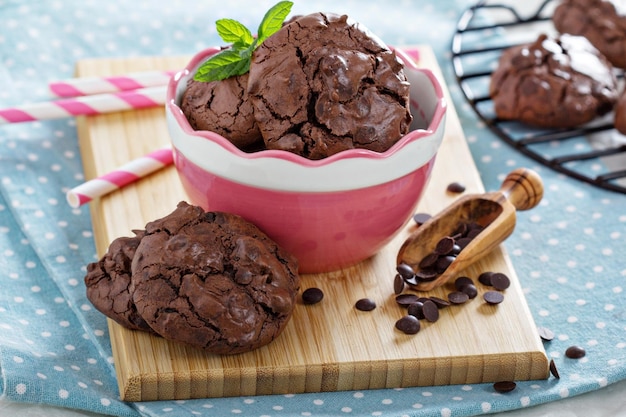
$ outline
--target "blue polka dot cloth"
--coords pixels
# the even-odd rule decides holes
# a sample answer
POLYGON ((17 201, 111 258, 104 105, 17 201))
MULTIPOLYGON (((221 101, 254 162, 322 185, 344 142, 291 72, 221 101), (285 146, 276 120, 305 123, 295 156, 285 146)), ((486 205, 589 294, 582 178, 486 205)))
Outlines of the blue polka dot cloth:
MULTIPOLYGON (((471 416, 523 408, 596 390, 626 378, 626 196, 564 176, 522 155, 488 131, 464 99, 451 70, 450 42, 461 13, 473 3, 468 0, 408 1, 386 2, 349 0, 296 2, 291 14, 327 11, 349 14, 391 45, 430 44, 436 53, 486 190, 497 189, 509 170, 524 165, 542 174, 546 194, 538 207, 519 214, 516 231, 505 243, 524 290, 535 323, 553 330, 556 338, 544 344, 548 356, 555 361, 562 378, 520 382, 512 393, 498 394, 490 384, 425 387, 399 389, 132 403, 120 401, 106 321, 86 298, 83 280, 86 265, 97 258, 88 206, 72 209, 65 201, 65 192, 84 180, 74 118, 0 125, 0 393, 6 399, 17 402, 46 404, 118 416, 341 416, 471 416), (568 359, 563 352, 571 345, 583 346, 588 355, 580 359, 568 359)), ((0 108, 50 100, 48 82, 72 77, 75 63, 82 58, 163 55, 190 55, 206 47, 223 44, 215 32, 215 20, 225 17, 235 18, 254 29, 273 2, 213 1, 208 0, 155 2, 144 0, 53 0, 42 2, 0 0, 0 108)))

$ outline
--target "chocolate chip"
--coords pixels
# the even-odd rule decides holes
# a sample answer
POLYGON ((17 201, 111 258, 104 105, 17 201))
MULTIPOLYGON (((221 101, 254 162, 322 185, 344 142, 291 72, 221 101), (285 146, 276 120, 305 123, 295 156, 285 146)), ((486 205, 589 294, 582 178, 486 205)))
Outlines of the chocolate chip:
POLYGON ((418 299, 417 295, 413 294, 400 294, 395 297, 396 302, 400 305, 406 307, 418 301, 418 299))
POLYGON ((396 295, 401 293, 403 290, 405 285, 405 281, 400 274, 396 274, 394 280, 394 292, 396 295))
POLYGON ((467 284, 461 288, 461 292, 467 294, 470 299, 474 298, 478 295, 478 291, 475 285, 473 284, 467 284))
POLYGON ((446 270, 455 259, 455 257, 450 255, 445 255, 447 256, 442 256, 438 258, 436 265, 435 265, 437 272, 442 273, 446 270))
POLYGON ((410 265, 403 263, 401 263, 397 265, 396 269, 399 274, 405 279, 410 279, 415 275, 415 271, 413 269, 410 265))
POLYGON ((468 237, 461 237, 455 241, 457 246, 462 250, 472 241, 472 239, 468 237))
POLYGON ((549 329, 548 328, 539 326, 537 329, 539 334, 540 338, 545 341, 549 341, 553 340, 555 336, 553 332, 549 329))
POLYGON ((419 226, 420 226, 430 219, 432 217, 430 214, 426 213, 416 213, 413 217, 414 222, 419 226))
POLYGON ((416 301, 416 302, 409 305, 407 309, 407 313, 419 319, 423 319, 425 318, 423 310, 424 303, 420 301, 416 301))
POLYGON ((355 304, 356 309, 360 310, 361 311, 371 311, 375 309, 376 307, 376 303, 372 300, 368 298, 363 298, 358 300, 355 304))
POLYGON ((395 327, 406 334, 415 334, 419 332, 421 326, 419 320, 415 317, 411 315, 406 315, 401 318, 395 323, 395 327))
POLYGON ((498 272, 491 275, 491 286, 492 286, 498 290, 502 291, 506 289, 510 286, 510 279, 505 274, 498 272))
POLYGON ((516 387, 516 383, 513 381, 500 381, 493 384, 493 388, 498 392, 501 393, 505 393, 513 391, 516 387))
POLYGON ((488 291, 483 294, 483 298, 487 303, 492 304, 497 304, 501 303, 504 299, 504 297, 502 293, 497 291, 488 291))
POLYGON ((469 296, 468 295, 464 293, 459 291, 455 291, 448 294, 448 300, 453 304, 462 304, 468 301, 469 300, 469 296))
POLYGON ((430 322, 436 322, 439 318, 439 310, 437 306, 433 301, 429 300, 428 300, 424 302, 423 303, 422 312, 425 319, 430 322))
POLYGON ((304 304, 315 304, 319 302, 323 299, 324 295, 324 294, 321 289, 315 287, 311 287, 303 291, 302 296, 302 300, 304 304))
POLYGON ((478 281, 482 284, 487 286, 491 286, 491 281, 492 275, 495 273, 488 271, 481 273, 478 278, 478 281))
POLYGON ((560 376, 557 368, 555 363, 553 359, 551 359, 549 365, 549 369, 551 373, 555 378, 560 379, 560 376))
POLYGON ((579 346, 574 345, 566 349, 565 354, 568 358, 575 359, 579 359, 585 356, 587 354, 586 353, 585 349, 579 346))
POLYGON ((430 300, 434 302, 440 310, 441 309, 450 306, 450 302, 444 299, 435 296, 432 296, 431 298, 430 296, 430 300))
POLYGON ((431 267, 435 265, 439 257, 439 255, 438 254, 433 252, 427 255, 420 261, 419 265, 418 265, 421 270, 426 269, 431 267))
POLYGON ((474 285, 474 281, 470 278, 466 276, 462 276, 455 279, 454 284, 455 288, 459 291, 461 291, 464 286, 467 285, 474 285))
POLYGON ((455 193, 461 193, 465 191, 466 187, 462 184, 458 182, 453 182, 449 184, 448 185, 446 189, 448 192, 455 193))
POLYGON ((443 238, 439 240, 433 252, 439 255, 448 255, 452 250, 455 244, 454 238, 450 237, 443 237, 443 238))
POLYGON ((434 280, 438 275, 436 271, 434 270, 421 270, 417 272, 416 272, 415 276, 418 281, 421 282, 426 282, 434 280))

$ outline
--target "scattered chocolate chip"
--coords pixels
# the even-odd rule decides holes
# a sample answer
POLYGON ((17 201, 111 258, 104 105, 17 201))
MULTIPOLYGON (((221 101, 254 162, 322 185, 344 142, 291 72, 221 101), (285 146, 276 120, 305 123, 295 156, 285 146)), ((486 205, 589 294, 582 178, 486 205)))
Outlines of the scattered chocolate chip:
POLYGON ((368 298, 363 298, 358 300, 355 304, 355 308, 361 311, 371 311, 375 309, 376 307, 376 303, 372 300, 368 298))
POLYGON ((474 299, 478 294, 478 292, 477 287, 473 284, 467 284, 461 288, 461 292, 467 294, 470 299, 474 299))
POLYGON ((455 193, 461 193, 465 191, 466 187, 462 184, 458 182, 453 182, 449 184, 448 185, 446 189, 448 192, 455 193))
POLYGON ((417 295, 413 294, 400 294, 395 297, 396 302, 400 305, 406 307, 418 301, 418 299, 417 295))
POLYGON ((539 334, 540 338, 545 341, 549 341, 553 340, 555 336, 553 332, 549 329, 548 328, 539 326, 537 329, 539 334))
POLYGON ((405 281, 400 274, 396 274, 395 278, 394 279, 394 292, 396 295, 402 293, 403 290, 405 285, 405 281))
POLYGON ((549 368, 550 372, 555 378, 560 379, 560 375, 559 374, 555 363, 553 359, 551 359, 549 364, 549 368))
POLYGON ((434 302, 430 300, 427 300, 423 302, 422 313, 425 319, 430 322, 436 322, 439 318, 439 310, 437 306, 434 302))
POLYGON ((488 291, 483 294, 483 298, 487 303, 492 304, 497 304, 501 303, 504 299, 504 297, 502 293, 497 291, 488 291))
POLYGON ((586 352, 584 348, 574 345, 576 346, 570 346, 570 347, 566 349, 565 354, 568 358, 575 359, 579 359, 585 356, 586 352))
POLYGON ((468 295, 464 293, 459 291, 455 291, 448 294, 448 299, 450 303, 455 304, 462 304, 468 301, 469 300, 469 296, 468 295))
POLYGON ((401 318, 395 323, 395 327, 406 334, 415 334, 419 332, 421 326, 419 320, 415 317, 411 315, 406 315, 401 318))
POLYGON ((437 296, 433 296, 429 298, 431 299, 430 300, 434 302, 440 310, 441 309, 450 306, 450 302, 442 298, 436 297, 437 296))
POLYGON ((470 278, 466 276, 462 276, 455 279, 454 284, 456 290, 461 291, 464 286, 467 285, 474 285, 474 281, 470 278))
POLYGON ((304 304, 315 304, 319 302, 323 299, 324 295, 324 294, 321 289, 315 287, 311 287, 303 291, 302 296, 302 300, 304 304))
POLYGON ((414 222, 419 226, 420 226, 430 219, 432 217, 430 214, 426 213, 416 213, 413 217, 414 222))
POLYGON ((484 272, 479 275, 478 280, 481 284, 488 286, 491 286, 491 278, 494 273, 489 271, 485 272, 484 272))
POLYGON ((491 286, 492 286, 498 290, 502 291, 506 289, 510 286, 510 279, 505 274, 498 272, 497 273, 493 273, 491 277, 491 286))
POLYGON ((493 388, 498 392, 501 393, 505 393, 513 391, 516 387, 516 383, 513 381, 500 381, 493 384, 493 388))
POLYGON ((407 309, 407 313, 419 319, 423 319, 425 318, 423 310, 424 303, 420 301, 416 301, 416 302, 409 305, 407 309))

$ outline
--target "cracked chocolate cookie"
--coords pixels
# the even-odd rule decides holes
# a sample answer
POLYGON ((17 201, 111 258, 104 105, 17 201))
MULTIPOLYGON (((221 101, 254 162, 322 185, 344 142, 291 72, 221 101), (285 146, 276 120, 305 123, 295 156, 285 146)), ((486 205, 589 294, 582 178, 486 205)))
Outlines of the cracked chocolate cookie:
POLYGON ((137 312, 130 290, 131 282, 131 263, 144 231, 135 231, 135 237, 120 237, 111 242, 105 255, 97 262, 87 264, 87 273, 84 278, 87 297, 96 309, 123 326, 135 330, 152 331, 148 325, 137 312))
POLYGON ((215 132, 223 136, 240 149, 245 150, 257 144, 263 144, 261 135, 254 118, 252 105, 247 96, 248 73, 238 76, 234 76, 221 81, 205 82, 190 80, 181 99, 181 108, 191 126, 195 130, 206 130, 215 132))
POLYGON ((289 151, 310 159, 321 159, 344 150, 358 148, 381 152, 387 150, 408 132, 412 120, 409 104, 409 84, 404 73, 403 65, 392 51, 363 27, 344 15, 316 13, 297 18, 267 39, 254 51, 249 74, 248 93, 254 108, 254 115, 267 148, 289 151))
POLYGON ((564 0, 555 8, 552 20, 558 32, 586 37, 615 67, 626 68, 626 12, 623 1, 597 0, 564 0))
POLYGON ((496 69, 492 75, 490 86, 490 95, 493 100, 495 113, 501 120, 516 120, 534 126, 549 128, 567 128, 585 123, 612 110, 618 96, 617 80, 612 70, 612 66, 584 37, 567 35, 552 38, 542 33, 533 43, 512 47, 503 52, 496 69))
POLYGON ((292 315, 299 286, 296 260, 256 227, 239 216, 218 212, 204 212, 201 208, 181 202, 171 214, 146 225, 146 234, 141 240, 132 262, 132 295, 138 312, 154 331, 164 338, 181 342, 218 354, 233 354, 249 351, 270 343, 282 332, 292 315))

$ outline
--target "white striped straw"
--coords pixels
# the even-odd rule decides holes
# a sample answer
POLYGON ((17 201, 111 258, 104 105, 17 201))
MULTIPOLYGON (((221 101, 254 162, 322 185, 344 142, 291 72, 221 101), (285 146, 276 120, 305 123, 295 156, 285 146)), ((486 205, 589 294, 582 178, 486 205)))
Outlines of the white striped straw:
POLYGON ((66 200, 71 207, 76 208, 96 198, 101 197, 113 191, 121 188, 136 181, 173 163, 173 155, 171 147, 168 146, 149 153, 146 155, 133 160, 108 173, 88 181, 72 189, 66 193, 66 200))
POLYGON ((94 115, 126 110, 160 106, 164 105, 166 86, 158 86, 123 92, 92 95, 82 97, 63 99, 47 102, 27 104, 11 108, 0 109, 0 124, 25 122, 54 119, 85 115, 94 115))
POLYGON ((130 73, 126 75, 118 76, 90 77, 83 77, 49 82, 49 88, 52 94, 58 97, 74 97, 98 94, 137 90, 139 89, 166 85, 171 77, 177 71, 148 71, 144 72, 130 73))

